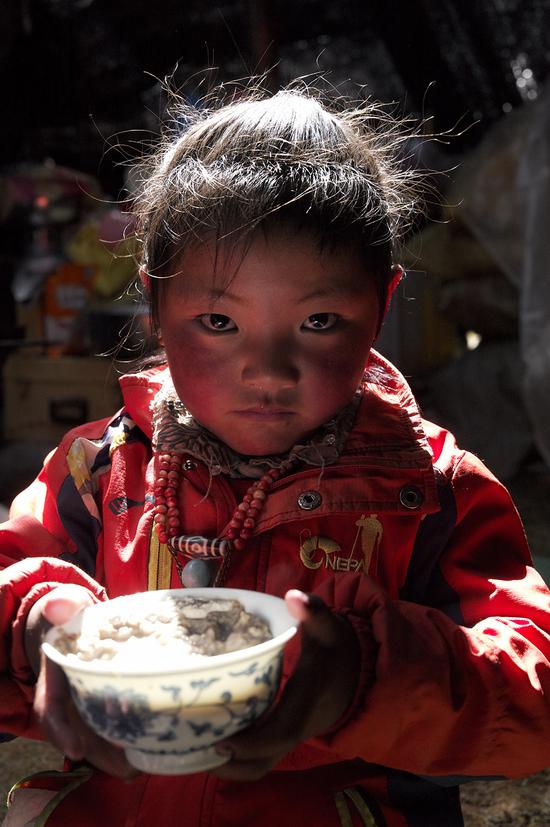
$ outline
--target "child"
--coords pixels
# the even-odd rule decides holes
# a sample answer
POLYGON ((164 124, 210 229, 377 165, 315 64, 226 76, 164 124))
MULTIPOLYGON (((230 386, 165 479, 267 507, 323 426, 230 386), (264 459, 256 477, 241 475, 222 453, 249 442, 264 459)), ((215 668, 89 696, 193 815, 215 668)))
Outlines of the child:
MULTIPOLYGON (((476 457, 458 449, 450 433, 422 419, 403 376, 372 348, 401 269, 394 262, 399 220, 410 211, 395 158, 396 136, 372 129, 373 110, 334 112, 309 94, 288 90, 272 97, 250 96, 186 120, 186 130, 160 146, 135 207, 143 250, 142 279, 165 356, 164 363, 122 379, 125 407, 112 418, 75 428, 47 460, 37 481, 16 499, 1 532, 2 731, 49 739, 68 756, 65 774, 35 780, 49 806, 47 825, 155 825, 274 827, 281 824, 418 826, 462 824, 457 784, 467 777, 515 777, 550 765, 550 602, 547 587, 532 568, 521 523, 506 491, 476 457), (43 628, 64 621, 84 604, 148 589, 182 586, 211 584, 260 590, 284 597, 301 624, 301 648, 288 646, 282 695, 263 721, 219 745, 228 762, 211 772, 175 777, 134 775, 122 752, 93 735, 78 718, 60 671, 38 659, 43 628), (214 557, 209 565, 186 540, 193 535, 214 557), (222 539, 229 543, 229 554, 217 559, 222 539)), ((14 815, 29 789, 14 794, 14 815)))

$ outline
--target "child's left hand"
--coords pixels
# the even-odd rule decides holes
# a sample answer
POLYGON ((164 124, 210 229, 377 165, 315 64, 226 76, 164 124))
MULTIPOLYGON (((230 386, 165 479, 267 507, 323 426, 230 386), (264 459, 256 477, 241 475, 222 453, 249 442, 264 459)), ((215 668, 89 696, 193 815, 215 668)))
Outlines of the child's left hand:
POLYGON ((231 755, 231 761, 210 772, 220 778, 246 781, 257 780, 263 776, 300 742, 327 732, 337 723, 351 704, 357 685, 360 661, 359 645, 354 630, 345 618, 333 613, 319 597, 292 589, 284 596, 290 613, 301 622, 302 646, 300 657, 295 670, 289 679, 276 706, 255 725, 218 744, 218 752, 231 755))

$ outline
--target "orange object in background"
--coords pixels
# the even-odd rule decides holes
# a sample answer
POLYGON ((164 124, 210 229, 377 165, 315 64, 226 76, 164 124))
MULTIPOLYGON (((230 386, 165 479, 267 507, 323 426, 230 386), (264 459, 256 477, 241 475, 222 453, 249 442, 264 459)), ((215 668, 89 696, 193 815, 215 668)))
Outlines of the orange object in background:
POLYGON ((48 342, 48 354, 52 356, 60 355, 72 349, 78 337, 76 322, 89 299, 93 272, 92 268, 79 264, 64 262, 46 280, 43 296, 44 334, 48 342))

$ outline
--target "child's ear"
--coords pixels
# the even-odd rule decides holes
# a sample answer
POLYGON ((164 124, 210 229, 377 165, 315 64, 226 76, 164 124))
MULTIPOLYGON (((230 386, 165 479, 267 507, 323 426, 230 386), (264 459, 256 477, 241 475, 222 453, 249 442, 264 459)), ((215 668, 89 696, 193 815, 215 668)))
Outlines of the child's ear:
POLYGON ((394 265, 391 270, 390 277, 386 291, 385 305, 383 309, 380 308, 379 320, 375 338, 376 339, 380 333, 381 328, 391 303, 392 296, 397 286, 403 277, 405 272, 401 265, 394 265))
POLYGON ((395 290, 405 273, 404 268, 400 265, 393 265, 391 273, 391 277, 388 286, 386 296, 386 300, 383 317, 385 317, 389 309, 392 296, 395 290))

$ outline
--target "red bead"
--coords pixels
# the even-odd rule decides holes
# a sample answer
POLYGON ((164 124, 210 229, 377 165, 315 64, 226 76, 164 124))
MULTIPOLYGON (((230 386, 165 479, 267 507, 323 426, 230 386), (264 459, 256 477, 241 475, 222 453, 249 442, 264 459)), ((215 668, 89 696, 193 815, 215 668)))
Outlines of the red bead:
MULTIPOLYGON (((162 453, 158 455, 157 477, 154 483, 155 504, 152 509, 153 513, 154 529, 160 543, 168 543, 169 539, 177 537, 182 533, 179 508, 180 483, 182 471, 183 454, 174 451, 162 453)), ((235 549, 239 551, 244 549, 256 526, 259 514, 265 503, 269 490, 278 479, 292 467, 292 462, 284 462, 279 469, 272 469, 263 474, 261 478, 251 483, 241 501, 236 507, 223 538, 217 538, 218 542, 223 539, 230 541, 235 549)))

